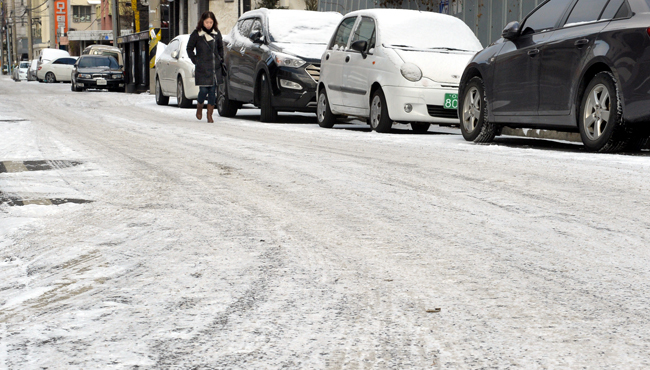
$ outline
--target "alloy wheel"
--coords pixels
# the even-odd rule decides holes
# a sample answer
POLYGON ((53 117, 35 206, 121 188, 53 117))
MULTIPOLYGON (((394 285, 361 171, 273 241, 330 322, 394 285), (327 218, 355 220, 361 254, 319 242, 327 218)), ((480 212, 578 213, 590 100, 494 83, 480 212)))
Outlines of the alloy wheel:
POLYGON ((464 127, 467 132, 473 132, 478 124, 480 120, 481 110, 481 95, 479 91, 476 87, 472 87, 468 92, 465 97, 463 105, 463 123, 464 127))
POLYGON ((584 114, 584 130, 587 136, 591 140, 597 140, 602 136, 610 120, 611 110, 611 98, 608 88, 603 84, 598 84, 592 88, 588 95, 583 114, 584 114))
POLYGON ((325 113, 327 109, 327 101, 326 97, 324 93, 321 93, 318 98, 317 113, 318 122, 323 122, 325 119, 325 113))
POLYGON ((372 101, 371 105, 370 118, 371 126, 374 130, 375 129, 377 128, 381 120, 382 104, 381 99, 379 95, 375 95, 372 101))
POLYGON ((55 79, 54 80, 54 75, 50 72, 46 74, 46 81, 49 83, 54 83, 55 79))

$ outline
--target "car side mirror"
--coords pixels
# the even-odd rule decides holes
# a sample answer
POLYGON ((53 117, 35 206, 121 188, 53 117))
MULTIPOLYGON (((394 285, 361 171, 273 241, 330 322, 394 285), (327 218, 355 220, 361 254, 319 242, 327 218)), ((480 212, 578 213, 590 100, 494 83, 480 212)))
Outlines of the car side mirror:
POLYGON ((258 44, 264 44, 264 39, 261 31, 255 31, 250 34, 249 37, 252 41, 253 43, 258 44))
POLYGON ((352 51, 353 50, 361 53, 364 60, 367 56, 366 50, 368 45, 368 41, 359 40, 355 41, 351 46, 352 51))
POLYGON ((517 38, 520 34, 520 23, 517 21, 513 21, 509 23, 508 23, 502 32, 502 37, 505 39, 509 40, 513 40, 517 38))
POLYGON ((171 54, 172 58, 177 59, 178 59, 179 55, 179 51, 177 49, 175 52, 174 50, 171 54))

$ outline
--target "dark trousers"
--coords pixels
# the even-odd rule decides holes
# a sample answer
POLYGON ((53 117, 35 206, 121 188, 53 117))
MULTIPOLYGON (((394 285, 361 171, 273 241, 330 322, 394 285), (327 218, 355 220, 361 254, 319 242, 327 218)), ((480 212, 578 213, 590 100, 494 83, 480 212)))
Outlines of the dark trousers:
POLYGON ((207 95, 208 105, 214 106, 216 102, 216 91, 217 85, 212 85, 214 86, 200 86, 199 95, 198 93, 197 102, 199 104, 203 104, 205 101, 207 95))

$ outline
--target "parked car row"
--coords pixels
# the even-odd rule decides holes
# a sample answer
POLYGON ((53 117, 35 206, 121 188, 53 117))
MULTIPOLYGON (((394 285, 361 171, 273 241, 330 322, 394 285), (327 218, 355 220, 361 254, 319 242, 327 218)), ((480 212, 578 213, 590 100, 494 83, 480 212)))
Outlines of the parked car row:
POLYGON ((115 47, 104 45, 92 45, 84 49, 81 57, 70 56, 67 51, 56 49, 44 49, 40 51, 39 59, 21 62, 21 71, 24 63, 25 68, 24 79, 31 81, 37 80, 41 82, 53 83, 60 82, 70 82, 72 91, 82 91, 86 89, 107 89, 111 91, 124 91, 125 84, 123 66, 123 58, 120 50, 115 47))
MULTIPOLYGON (((221 116, 234 117, 243 104, 252 104, 260 108, 262 122, 276 121, 278 111, 315 111, 320 126, 329 128, 346 118, 362 118, 377 132, 388 132, 395 123, 409 123, 414 131, 426 132, 431 124, 459 126, 466 141, 491 142, 504 127, 548 129, 580 133, 585 146, 592 151, 608 152, 637 147, 650 137, 650 0, 545 0, 520 22, 512 22, 505 28, 501 39, 484 49, 467 25, 455 17, 436 13, 393 9, 376 9, 356 11, 343 16, 338 13, 259 9, 245 13, 224 40, 226 77, 217 101, 217 108, 221 116)), ((170 96, 177 97, 180 107, 189 107, 199 94, 193 78, 194 68, 185 51, 188 35, 182 35, 173 40, 156 64, 156 102, 167 105, 170 96)))

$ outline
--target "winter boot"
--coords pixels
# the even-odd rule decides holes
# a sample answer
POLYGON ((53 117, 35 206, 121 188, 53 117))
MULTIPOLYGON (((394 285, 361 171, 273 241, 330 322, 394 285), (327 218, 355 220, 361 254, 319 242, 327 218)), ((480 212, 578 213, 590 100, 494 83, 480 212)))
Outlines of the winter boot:
POLYGON ((208 103, 207 108, 207 117, 208 123, 213 123, 213 117, 214 105, 209 105, 208 103))
POLYGON ((199 120, 202 120, 202 111, 204 104, 197 104, 196 118, 199 120))

